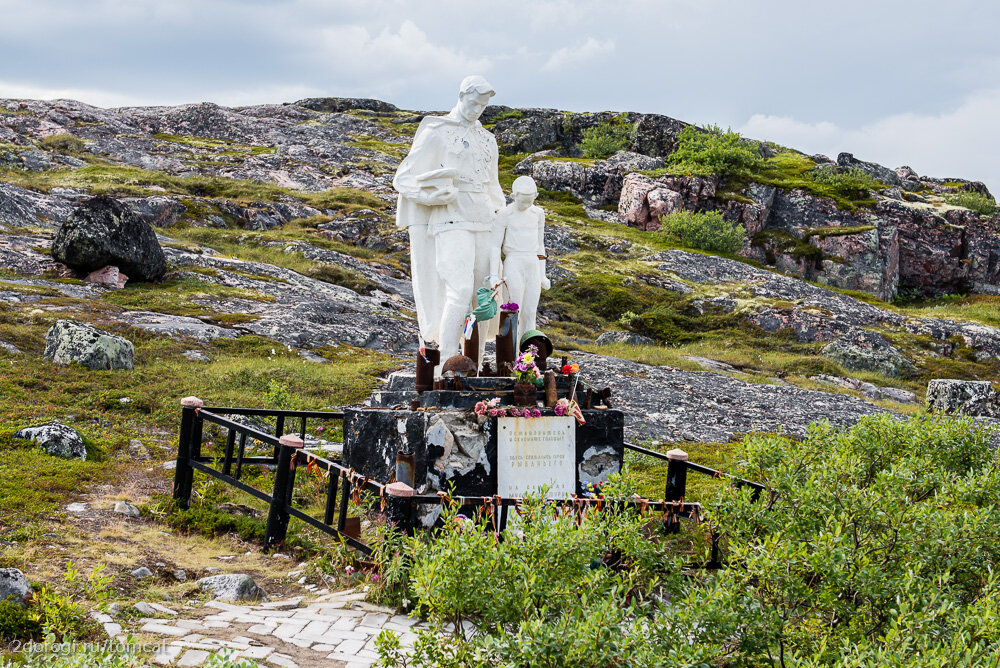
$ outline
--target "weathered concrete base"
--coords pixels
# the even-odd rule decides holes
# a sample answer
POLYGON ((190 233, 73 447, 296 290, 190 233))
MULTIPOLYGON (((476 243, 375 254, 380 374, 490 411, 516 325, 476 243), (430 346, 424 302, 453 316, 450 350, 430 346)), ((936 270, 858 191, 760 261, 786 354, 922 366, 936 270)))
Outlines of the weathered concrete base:
MULTIPOLYGON (((415 460, 415 486, 419 492, 445 491, 462 496, 491 496, 497 493, 497 419, 477 416, 467 410, 419 410, 375 408, 347 408, 344 421, 344 463, 362 474, 385 483, 394 475, 396 454, 400 451, 413 452, 415 460)), ((586 424, 576 426, 576 492, 581 493, 587 484, 605 481, 610 474, 620 471, 624 454, 624 415, 621 410, 584 410, 586 424)), ((551 410, 542 410, 542 415, 554 415, 551 410)))

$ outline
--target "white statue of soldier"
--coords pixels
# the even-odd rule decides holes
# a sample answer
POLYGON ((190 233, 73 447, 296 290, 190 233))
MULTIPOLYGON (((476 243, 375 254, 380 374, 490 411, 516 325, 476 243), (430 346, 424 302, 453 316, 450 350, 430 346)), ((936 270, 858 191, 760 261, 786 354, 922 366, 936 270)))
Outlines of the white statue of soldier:
MULTIPOLYGON (((461 82, 458 103, 447 116, 424 118, 417 130, 410 151, 397 170, 392 184, 398 192, 397 226, 408 228, 411 247, 411 273, 421 338, 420 347, 437 342, 443 361, 459 353, 465 316, 475 307, 476 288, 485 286, 492 256, 492 225, 497 212, 507 203, 498 180, 498 148, 494 136, 477 121, 496 91, 482 76, 468 76, 461 82)), ((487 333, 480 329, 480 361, 487 333)))
POLYGON ((551 285, 545 274, 546 258, 544 243, 544 211, 533 203, 538 195, 535 181, 530 176, 522 176, 514 180, 512 187, 513 202, 503 209, 494 221, 494 250, 490 265, 491 282, 495 283, 500 269, 501 250, 503 254, 502 277, 508 287, 510 301, 519 305, 519 331, 524 332, 536 329, 536 314, 541 289, 550 289, 551 285))

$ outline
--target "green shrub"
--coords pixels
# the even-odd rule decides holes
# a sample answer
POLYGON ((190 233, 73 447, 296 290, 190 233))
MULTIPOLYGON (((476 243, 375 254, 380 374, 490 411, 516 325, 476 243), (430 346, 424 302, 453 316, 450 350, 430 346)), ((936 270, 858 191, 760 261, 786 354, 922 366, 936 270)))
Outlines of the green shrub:
POLYGON ((96 635, 97 624, 87 616, 86 610, 77 603, 71 597, 62 595, 47 587, 43 586, 35 591, 30 605, 24 607, 8 602, 0 602, 0 642, 8 642, 16 640, 40 640, 48 634, 65 641, 96 635))
POLYGON ((606 158, 618 151, 624 150, 628 147, 633 126, 616 119, 582 131, 583 137, 579 145, 581 151, 584 157, 598 159, 606 158))
POLYGON ((996 201, 991 197, 987 195, 973 191, 961 191, 947 196, 946 201, 950 204, 966 208, 976 213, 981 216, 991 216, 995 214, 998 209, 996 201))
POLYGON ((712 125, 702 130, 689 125, 678 135, 678 147, 668 158, 669 172, 697 176, 750 177, 764 165, 757 143, 743 140, 740 134, 730 129, 722 130, 719 126, 712 125))
POLYGON ((734 224, 724 220, 722 214, 716 211, 702 212, 677 211, 661 218, 662 232, 675 238, 686 247, 716 252, 736 253, 746 240, 746 229, 740 224, 734 224))
MULTIPOLYGON (((801 441, 778 435, 755 435, 744 441, 736 474, 763 482, 767 488, 755 501, 749 488, 722 487, 722 494, 706 506, 707 521, 721 536, 726 569, 691 577, 681 574, 688 561, 705 553, 703 533, 664 537, 638 515, 591 512, 578 524, 538 500, 525 505, 519 525, 499 543, 486 526, 458 520, 451 511, 437 539, 397 538, 410 566, 408 583, 400 586, 434 625, 464 619, 478 624, 478 635, 420 633, 406 666, 780 666, 993 666, 1000 647, 1000 472, 988 433, 971 421, 926 414, 906 421, 884 415, 866 417, 848 431, 815 424, 801 441)), ((398 638, 386 633, 378 642, 385 666, 402 659, 398 638)))
POLYGON ((843 170, 830 166, 815 169, 808 173, 812 180, 818 184, 830 187, 837 194, 846 199, 852 200, 861 199, 867 197, 870 191, 884 188, 885 184, 872 176, 857 168, 851 168, 843 170))

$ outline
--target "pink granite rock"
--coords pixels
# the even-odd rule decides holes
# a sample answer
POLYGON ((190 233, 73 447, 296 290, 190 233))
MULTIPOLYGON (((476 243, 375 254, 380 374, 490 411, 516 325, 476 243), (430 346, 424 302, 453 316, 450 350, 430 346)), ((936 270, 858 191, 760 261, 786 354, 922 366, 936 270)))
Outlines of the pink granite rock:
POLYGON ((120 289, 123 288, 128 280, 128 276, 121 272, 116 266, 109 265, 94 271, 87 275, 84 280, 89 283, 92 283, 120 289))

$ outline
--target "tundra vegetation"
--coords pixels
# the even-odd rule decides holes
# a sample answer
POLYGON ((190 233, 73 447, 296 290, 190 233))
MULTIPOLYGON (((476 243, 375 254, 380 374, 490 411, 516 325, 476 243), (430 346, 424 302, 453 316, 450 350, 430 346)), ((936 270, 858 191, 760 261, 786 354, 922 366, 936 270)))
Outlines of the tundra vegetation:
MULTIPOLYGON (((763 482, 768 488, 755 500, 750 489, 721 485, 704 499, 710 523, 676 536, 659 536, 659 517, 594 510, 578 522, 537 498, 523 507, 517 528, 498 541, 485 524, 450 513, 434 541, 386 533, 379 551, 382 578, 373 584, 381 598, 424 615, 438 625, 455 624, 457 634, 422 632, 412 657, 404 658, 394 633, 385 631, 379 642, 384 666, 679 666, 913 666, 994 665, 1000 640, 998 560, 1000 471, 986 433, 970 421, 921 416, 904 422, 885 417, 866 418, 845 433, 819 423, 799 442, 777 435, 753 435, 736 448, 730 471, 763 482), (707 531, 720 532, 726 568, 716 571, 692 570, 707 561, 707 531)), ((635 488, 625 476, 611 481, 603 492, 609 499, 629 496, 635 488)))
MULTIPOLYGON (((657 517, 594 511, 577 524, 537 499, 525 505, 518 529, 500 542, 476 521, 450 514, 437 534, 405 538, 386 525, 367 498, 353 503, 352 513, 364 517, 363 537, 378 546, 377 567, 348 574, 356 555, 296 521, 282 549, 305 565, 305 576, 332 587, 368 586, 373 597, 441 624, 458 623, 459 635, 423 634, 409 658, 388 633, 380 641, 385 665, 634 666, 742 666, 997 665, 997 460, 977 425, 925 415, 919 406, 880 401, 911 421, 869 418, 845 433, 819 424, 801 441, 770 433, 722 443, 684 443, 693 460, 767 485, 759 500, 710 478, 689 478, 688 500, 703 502, 708 524, 664 537, 657 517), (691 569, 706 562, 710 530, 721 532, 725 570, 691 569)), ((69 188, 92 194, 174 198, 188 209, 177 223, 157 229, 166 247, 258 263, 225 273, 253 284, 236 286, 219 269, 175 265, 162 283, 130 285, 92 299, 66 296, 57 286, 83 287, 79 279, 0 270, 0 338, 20 352, 0 351, 0 566, 24 568, 35 584, 35 603, 28 609, 0 603, 0 640, 102 640, 104 631, 86 614, 113 602, 201 600, 193 584, 129 576, 138 560, 180 564, 195 571, 219 564, 218 554, 238 554, 271 593, 300 594, 285 562, 259 553, 265 507, 244 493, 198 476, 190 509, 179 509, 169 496, 172 473, 162 465, 176 454, 180 396, 195 394, 217 405, 317 409, 361 402, 387 372, 410 364, 411 358, 340 344, 311 349, 326 363, 311 362, 272 339, 254 334, 204 341, 157 334, 121 323, 120 310, 150 310, 237 328, 258 316, 214 309, 213 303, 232 299, 251 306, 271 304, 279 268, 374 295, 377 286, 356 267, 405 273, 410 260, 404 246, 381 250, 333 238, 320 227, 372 211, 378 238, 396 240, 387 177, 420 120, 413 112, 353 110, 336 115, 335 122, 357 124, 341 143, 361 153, 323 172, 331 181, 312 189, 218 173, 217 164, 285 160, 284 146, 267 139, 214 139, 165 132, 145 137, 158 154, 180 158, 184 173, 140 168, 94 152, 97 121, 78 120, 71 131, 0 144, 0 182, 26 187, 40 196, 69 188), (136 346, 135 369, 112 372, 54 365, 42 357, 46 330, 67 316, 129 338, 136 346), (47 420, 60 420, 82 434, 88 460, 58 460, 13 433, 47 420), (250 230, 221 204, 304 203, 323 213, 267 230, 250 230), (78 521, 65 511, 72 500, 108 508, 121 498, 137 502, 143 516, 130 524, 78 521), (20 167, 18 156, 39 150, 60 160, 39 172, 20 167), (351 264, 307 258, 306 247, 345 254, 351 264)), ((922 399, 929 378, 996 379, 1000 362, 978 354, 960 337, 943 342, 924 334, 885 330, 883 334, 915 363, 901 378, 848 369, 820 354, 823 344, 798 341, 790 330, 770 332, 745 321, 743 309, 759 306, 791 307, 793 303, 756 297, 747 285, 688 284, 684 293, 660 285, 655 253, 680 247, 732 258, 745 233, 716 214, 674 214, 654 233, 590 217, 580 198, 541 188, 539 199, 554 233, 573 242, 550 257, 559 274, 540 305, 559 356, 580 350, 688 371, 702 369, 691 357, 731 364, 733 377, 759 384, 782 383, 858 396, 855 390, 823 386, 812 378, 820 373, 909 390, 922 399), (652 345, 596 344, 599 333, 618 328, 652 338, 652 345), (707 299, 731 295, 734 312, 702 306, 707 299)), ((795 150, 750 141, 729 130, 686 128, 661 172, 719 178, 720 199, 735 198, 751 182, 830 197, 845 211, 871 207, 884 184, 859 170, 822 165, 795 150)), ((1000 325, 997 296, 964 294, 886 304, 866 293, 838 291, 897 314, 1000 325)), ((663 496, 664 466, 629 454, 624 473, 601 491, 608 497, 663 496)), ((584 133, 578 152, 586 164, 627 147, 636 127, 617 117, 584 133)), ((75 657, 32 656, 27 665, 142 665, 149 657, 86 652, 75 657)), ((321 508, 326 480, 301 470, 293 504, 314 513, 321 508)), ((996 202, 955 182, 946 199, 986 217, 996 214, 996 202)), ((7 226, 3 237, 25 236, 44 254, 53 229, 17 223, 7 226)), ((523 153, 500 154, 500 180, 508 191, 523 153)), ((3 123, 32 123, 37 111, 0 107, 3 123)), ((244 479, 263 490, 273 484, 273 472, 248 466, 244 479)), ((329 127, 323 113, 293 124, 293 132, 329 127)), ((222 434, 208 429, 204 452, 222 456, 222 434)), ((865 229, 815 227, 806 232, 820 238, 865 229)), ((493 123, 523 120, 525 113, 513 109, 493 117, 493 123)), ((329 424, 324 436, 338 441, 338 425, 329 424)))

